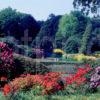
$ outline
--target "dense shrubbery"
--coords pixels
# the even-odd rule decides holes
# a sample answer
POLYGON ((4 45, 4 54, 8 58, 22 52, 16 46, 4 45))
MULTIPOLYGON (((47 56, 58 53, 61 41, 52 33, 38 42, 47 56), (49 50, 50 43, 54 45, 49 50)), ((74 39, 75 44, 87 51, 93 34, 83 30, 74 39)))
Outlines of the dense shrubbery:
POLYGON ((64 85, 62 83, 62 85, 59 83, 60 79, 60 75, 62 74, 58 73, 50 72, 52 73, 49 73, 45 75, 28 75, 30 74, 26 75, 21 75, 21 77, 17 78, 11 82, 10 83, 9 85, 5 85, 4 90, 4 95, 7 95, 10 91, 10 93, 14 92, 14 93, 19 91, 24 90, 26 91, 31 89, 35 92, 32 93, 38 92, 37 93, 33 95, 44 95, 51 94, 61 89, 63 89, 64 85), (6 90, 9 88, 9 91, 6 90))
POLYGON ((46 73, 50 71, 49 68, 48 68, 44 65, 39 62, 33 60, 33 59, 23 56, 16 54, 14 54, 14 59, 16 71, 17 76, 18 75, 26 73, 27 75, 27 73, 36 74, 42 74, 46 73))
POLYGON ((81 44, 80 43, 80 38, 77 37, 79 36, 72 36, 70 37, 69 37, 65 44, 64 48, 63 46, 65 52, 70 53, 78 53, 79 52, 79 48, 81 44))
MULTIPOLYGON (((96 67, 100 64, 99 62, 97 66, 96 62, 94 65, 95 60, 94 57, 86 56, 82 54, 75 55, 72 55, 72 59, 73 57, 79 61, 85 59, 86 62, 83 63, 87 64, 85 67, 75 67, 76 69, 74 74, 70 74, 66 76, 67 73, 53 72, 49 72, 49 69, 46 67, 40 64, 36 65, 38 64, 33 60, 30 58, 26 57, 16 54, 12 55, 12 51, 9 48, 5 43, 1 42, 0 44, 1 50, 0 56, 1 58, 2 64, 0 72, 1 77, 0 78, 0 85, 3 87, 4 85, 4 89, 3 89, 4 93, 7 97, 11 96, 12 97, 17 96, 15 95, 21 92, 31 92, 33 96, 42 95, 49 95, 53 94, 65 93, 62 95, 73 94, 78 93, 82 91, 85 93, 91 89, 93 90, 94 88, 94 90, 98 87, 93 88, 89 88, 89 84, 91 78, 92 81, 93 77, 91 77, 91 73, 93 69, 91 68, 96 67), (13 64, 13 58, 14 60, 14 67, 12 66, 13 64), (7 75, 12 75, 13 73, 13 77, 10 76, 10 77, 7 75), (1 73, 4 71, 5 71, 5 73, 1 73), (13 80, 10 79, 15 78, 14 80, 13 80), (7 81, 10 80, 12 81, 9 82, 7 81), (89 64, 88 62, 89 61, 91 61, 89 64), (93 63, 94 64, 90 63, 93 62, 93 63), (1 69, 3 68, 4 70, 1 69)), ((63 54, 64 54, 64 51, 60 49, 55 50, 57 53, 58 51, 63 54)), ((92 83, 90 85, 91 86, 93 86, 92 83)), ((98 83, 97 86, 99 86, 98 83)))
POLYGON ((7 46, 8 45, 2 42, 0 42, 0 76, 13 77, 12 74, 13 72, 13 75, 15 70, 14 65, 14 61, 13 56, 12 49, 11 49, 7 46))
POLYGON ((66 73, 55 72, 51 72, 44 75, 39 75, 41 74, 36 75, 24 74, 22 75, 18 78, 16 78, 8 84, 7 83, 4 87, 4 95, 13 94, 13 95, 17 93, 15 92, 22 91, 32 91, 33 95, 44 95, 53 94, 61 90, 62 90, 63 93, 63 90, 66 90, 66 94, 69 93, 76 93, 74 92, 79 90, 78 89, 82 88, 80 87, 87 83, 88 82, 87 78, 84 76, 86 75, 92 70, 90 66, 88 65, 84 68, 77 68, 77 70, 75 74, 72 74, 68 76, 62 76, 66 73), (73 86, 72 91, 70 91, 66 89, 68 89, 68 87, 72 88, 69 86, 73 86))

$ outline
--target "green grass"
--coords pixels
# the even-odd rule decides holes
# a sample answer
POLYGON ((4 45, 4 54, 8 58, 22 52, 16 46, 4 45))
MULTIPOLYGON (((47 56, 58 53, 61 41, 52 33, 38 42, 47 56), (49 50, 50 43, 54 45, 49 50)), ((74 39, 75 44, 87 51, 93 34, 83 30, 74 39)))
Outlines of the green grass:
POLYGON ((56 96, 52 97, 52 99, 57 100, 100 100, 100 94, 98 92, 97 94, 93 94, 85 96, 81 95, 76 95, 62 96, 56 96))
POLYGON ((52 96, 35 96, 31 94, 33 93, 21 93, 16 96, 12 98, 5 98, 2 94, 1 92, 0 94, 0 100, 100 100, 100 93, 91 94, 83 95, 75 95, 61 96, 54 96, 56 95, 52 96))

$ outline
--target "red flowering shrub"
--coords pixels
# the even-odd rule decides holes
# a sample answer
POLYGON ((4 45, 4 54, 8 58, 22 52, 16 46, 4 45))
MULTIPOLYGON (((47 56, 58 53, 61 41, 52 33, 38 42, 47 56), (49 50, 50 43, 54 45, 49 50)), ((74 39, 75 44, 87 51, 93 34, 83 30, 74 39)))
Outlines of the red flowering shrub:
POLYGON ((7 46, 8 45, 2 42, 0 42, 0 76, 6 76, 10 75, 10 72, 14 69, 13 64, 13 55, 12 50, 7 46))
MULTIPOLYGON (((21 75, 21 77, 17 78, 16 78, 12 81, 9 83, 9 85, 11 89, 10 93, 13 92, 13 93, 21 90, 26 90, 33 89, 33 90, 37 88, 35 87, 41 87, 42 89, 40 93, 41 93, 41 95, 47 94, 51 94, 59 90, 62 90, 63 89, 63 85, 60 84, 59 81, 61 78, 61 74, 63 73, 55 72, 51 72, 45 75, 31 75, 29 74, 25 75, 21 75)), ((5 90, 6 86, 4 86, 4 94, 7 94, 6 89, 5 90)))
POLYGON ((71 75, 67 77, 66 76, 66 81, 67 85, 70 84, 76 83, 74 84, 79 85, 85 82, 86 80, 86 79, 85 75, 93 69, 88 65, 87 65, 83 68, 77 68, 77 72, 73 75, 71 75))
POLYGON ((11 88, 10 85, 6 84, 4 87, 3 92, 4 90, 4 94, 6 97, 7 94, 11 92, 11 88))
MULTIPOLYGON (((85 76, 90 70, 91 72, 91 70, 90 66, 86 66, 85 68, 78 68, 76 73, 74 74, 72 74, 66 77, 63 77, 63 74, 65 73, 55 72, 51 72, 44 75, 32 75, 28 74, 26 75, 24 74, 22 75, 18 78, 16 78, 8 84, 10 87, 10 92, 7 93, 13 93, 17 92, 21 90, 25 90, 26 91, 30 89, 34 91, 40 90, 38 91, 40 92, 35 92, 35 95, 43 95, 47 94, 46 95, 55 93, 59 91, 60 90, 62 90, 69 86, 69 85, 73 85, 73 83, 75 87, 79 87, 80 85, 85 83, 86 82, 86 78, 85 76), (65 80, 66 82, 63 81, 65 80)), ((8 95, 7 94, 6 89, 5 90, 6 86, 4 86, 4 94, 8 95)))

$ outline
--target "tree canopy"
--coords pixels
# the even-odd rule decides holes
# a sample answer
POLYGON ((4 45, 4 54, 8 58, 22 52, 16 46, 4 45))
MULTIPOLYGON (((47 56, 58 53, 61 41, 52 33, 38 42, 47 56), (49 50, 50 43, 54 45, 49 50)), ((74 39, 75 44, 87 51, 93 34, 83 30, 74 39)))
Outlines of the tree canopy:
POLYGON ((28 35, 30 38, 31 36, 33 40, 37 34, 38 33, 40 29, 40 25, 39 24, 31 15, 18 12, 17 11, 12 9, 12 8, 9 7, 0 11, 0 31, 1 29, 0 33, 4 33, 5 36, 10 36, 8 35, 13 36, 14 36, 14 37, 22 42, 21 40, 22 36, 23 38, 25 34, 25 30, 28 30, 28 35))
POLYGON ((82 12, 86 13, 84 14, 89 14, 90 10, 92 13, 97 13, 95 14, 100 15, 100 10, 99 12, 100 8, 100 0, 74 0, 73 3, 73 4, 76 9, 80 8, 82 12))

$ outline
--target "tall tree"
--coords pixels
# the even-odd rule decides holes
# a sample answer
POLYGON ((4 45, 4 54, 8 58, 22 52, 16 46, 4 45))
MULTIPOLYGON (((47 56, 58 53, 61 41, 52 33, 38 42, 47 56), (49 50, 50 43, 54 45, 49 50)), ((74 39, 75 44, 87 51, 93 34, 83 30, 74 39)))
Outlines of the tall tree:
POLYGON ((80 49, 79 53, 80 52, 81 53, 85 53, 86 54, 88 44, 90 37, 91 39, 91 34, 93 30, 92 29, 92 24, 93 23, 89 22, 86 28, 85 32, 83 36, 82 43, 80 49))
POLYGON ((33 47, 41 44, 38 43, 42 40, 44 39, 42 38, 49 37, 50 41, 51 39, 53 43, 54 39, 55 39, 55 35, 58 29, 59 21, 61 17, 60 15, 56 16, 53 14, 52 13, 44 23, 43 23, 39 33, 38 34, 35 40, 33 40, 32 45, 33 47))
POLYGON ((59 20, 61 17, 62 16, 49 15, 49 17, 46 22, 45 22, 41 28, 40 33, 39 31, 39 35, 41 39, 45 36, 47 36, 52 39, 56 38, 55 37, 56 31, 57 33, 59 20))
POLYGON ((47 37, 45 36, 42 40, 40 44, 40 48, 44 50, 44 56, 47 57, 51 56, 53 50, 53 46, 52 42, 49 37, 47 37))
POLYGON ((5 33, 5 36, 9 36, 7 35, 13 36, 17 39, 21 41, 22 43, 21 38, 25 36, 25 30, 28 30, 28 33, 27 33, 29 37, 31 37, 33 39, 35 38, 40 29, 40 25, 39 24, 31 15, 18 12, 17 11, 12 9, 12 8, 9 7, 0 11, 0 29, 2 33, 5 33))
POLYGON ((90 11, 93 13, 98 13, 96 14, 100 15, 100 10, 99 12, 100 8, 100 0, 74 0, 73 3, 74 7, 76 8, 80 8, 83 13, 84 11, 87 15, 90 11))
POLYGON ((75 30, 77 26, 78 22, 77 18, 71 14, 69 15, 65 14, 67 15, 62 16, 62 17, 59 22, 59 26, 58 30, 56 34, 56 38, 57 40, 62 39, 63 39, 64 42, 71 36, 75 34, 76 32, 76 30, 75 30))

